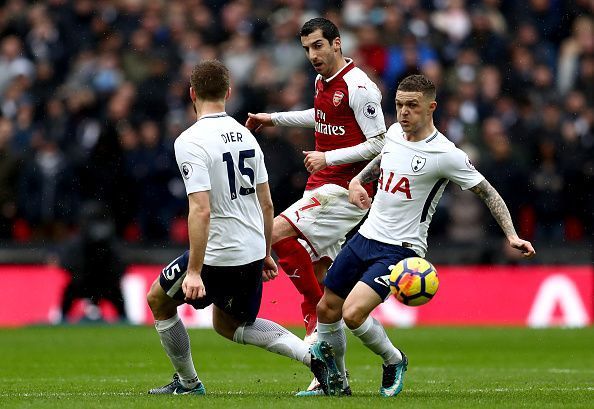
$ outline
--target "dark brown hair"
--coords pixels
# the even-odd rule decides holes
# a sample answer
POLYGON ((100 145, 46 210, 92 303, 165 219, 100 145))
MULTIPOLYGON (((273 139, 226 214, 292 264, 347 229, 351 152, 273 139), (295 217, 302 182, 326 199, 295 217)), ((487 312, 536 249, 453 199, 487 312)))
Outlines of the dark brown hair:
POLYGON ((229 71, 224 64, 217 60, 205 60, 196 65, 193 69, 190 80, 191 86, 199 99, 210 101, 216 101, 224 99, 230 84, 229 71))
POLYGON ((436 97, 436 89, 434 84, 427 78, 423 75, 416 74, 408 76, 401 81, 398 86, 397 90, 405 92, 420 92, 426 97, 434 101, 436 97))
POLYGON ((339 31, 335 24, 331 21, 325 18, 317 17, 319 18, 314 18, 306 22, 302 27, 299 33, 301 37, 307 36, 315 31, 319 29, 322 31, 322 35, 331 45, 335 38, 340 37, 339 31))

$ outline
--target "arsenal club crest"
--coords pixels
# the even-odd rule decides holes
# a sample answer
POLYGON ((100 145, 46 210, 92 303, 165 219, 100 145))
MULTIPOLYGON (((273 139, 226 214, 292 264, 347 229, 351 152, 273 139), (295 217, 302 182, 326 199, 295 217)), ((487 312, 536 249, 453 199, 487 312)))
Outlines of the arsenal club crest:
POLYGON ((344 93, 340 91, 336 91, 333 96, 333 105, 337 108, 340 104, 344 96, 344 93))
POLYGON ((425 165, 427 159, 416 155, 412 158, 411 166, 413 171, 416 172, 420 171, 425 165))

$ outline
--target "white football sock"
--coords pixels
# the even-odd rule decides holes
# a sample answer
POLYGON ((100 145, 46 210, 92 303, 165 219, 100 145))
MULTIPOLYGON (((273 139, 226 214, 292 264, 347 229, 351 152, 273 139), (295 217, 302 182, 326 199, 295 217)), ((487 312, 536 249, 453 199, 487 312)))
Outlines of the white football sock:
POLYGON ((309 345, 295 335, 276 323, 265 319, 257 318, 253 324, 243 324, 237 328, 232 341, 242 344, 254 345, 267 350, 293 359, 301 362, 309 367, 311 364, 311 359, 309 351, 309 345))
POLYGON ((363 324, 358 328, 352 330, 353 335, 359 338, 363 343, 367 347, 372 351, 382 357, 385 365, 395 364, 400 362, 402 360, 402 356, 399 350, 393 346, 386 333, 382 325, 376 320, 370 316, 369 316, 363 324))
POLYGON ((318 330, 318 341, 325 341, 332 346, 335 356, 336 365, 343 376, 343 388, 348 387, 348 380, 346 374, 345 364, 346 344, 346 335, 344 329, 344 321, 342 320, 328 324, 318 322, 317 326, 318 330))
POLYGON ((185 388, 192 388, 199 384, 200 382, 193 364, 190 346, 190 340, 186 329, 183 323, 177 314, 166 320, 155 320, 155 327, 158 333, 163 347, 178 375, 181 383, 185 388))

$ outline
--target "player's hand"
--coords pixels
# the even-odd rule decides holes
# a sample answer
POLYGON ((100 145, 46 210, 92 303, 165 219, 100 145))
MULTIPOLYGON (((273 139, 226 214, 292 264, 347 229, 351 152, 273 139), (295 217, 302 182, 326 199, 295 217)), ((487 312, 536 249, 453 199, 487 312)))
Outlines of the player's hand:
POLYGON ((248 113, 248 118, 246 121, 245 126, 250 130, 257 132, 263 127, 268 126, 274 126, 271 114, 267 113, 259 113, 255 114, 251 113, 248 113))
POLYGON ((354 178, 349 184, 349 202, 353 204, 363 210, 371 208, 371 200, 367 192, 358 179, 354 178))
POLYGON ((535 250, 532 245, 529 241, 523 240, 516 236, 509 239, 510 246, 521 251, 524 258, 532 258, 535 254, 535 250))
POLYGON ((185 301, 190 301, 199 299, 205 296, 206 292, 204 284, 200 274, 195 273, 190 275, 189 271, 184 278, 182 285, 182 290, 185 296, 185 301))
POLYGON ((308 172, 314 173, 323 169, 327 167, 327 163, 325 157, 325 153, 317 151, 303 151, 302 153, 305 155, 304 164, 308 172))
POLYGON ((277 266, 275 262, 271 256, 267 256, 264 260, 263 265, 263 271, 262 278, 264 282, 272 280, 276 278, 278 274, 278 271, 277 266))

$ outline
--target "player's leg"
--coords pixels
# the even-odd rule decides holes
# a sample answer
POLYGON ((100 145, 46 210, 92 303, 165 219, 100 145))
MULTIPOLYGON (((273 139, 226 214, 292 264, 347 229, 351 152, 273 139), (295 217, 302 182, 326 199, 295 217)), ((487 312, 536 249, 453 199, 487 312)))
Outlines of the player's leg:
MULTIPOLYGON (((213 281, 217 284, 211 286, 211 294, 214 294, 213 326, 218 333, 227 338, 241 344, 253 345, 301 362, 311 368, 312 372, 323 379, 323 390, 327 395, 329 372, 325 362, 321 357, 310 351, 310 346, 298 337, 280 325, 272 321, 256 317, 260 306, 262 291, 262 260, 232 269, 236 271, 219 271, 213 281), (234 285, 231 289, 227 282, 232 274, 234 285)), ((329 345, 323 344, 320 348, 329 353, 333 350, 329 345)))
POLYGON ((299 338, 281 326, 271 321, 257 318, 261 302, 262 290, 262 259, 242 266, 230 267, 214 267, 210 279, 210 293, 213 300, 213 327, 218 333, 226 338, 241 344, 254 345, 299 361, 309 366, 309 355, 308 346, 299 338), (229 281, 234 282, 233 286, 228 285, 229 281))
MULTIPOLYGON (((323 281, 329 268, 332 263, 332 259, 329 257, 322 257, 321 259, 313 262, 314 273, 318 282, 321 291, 323 294, 325 288, 323 281)), ((314 344, 318 340, 317 323, 317 319, 316 314, 312 316, 308 316, 306 321, 304 317, 306 328, 306 335, 303 340, 310 345, 314 344)), ((315 386, 315 382, 312 381, 312 384, 309 389, 313 388, 315 386)))
POLYGON ((390 293, 388 280, 389 276, 388 266, 396 261, 415 253, 407 249, 373 241, 368 253, 375 261, 362 276, 360 281, 353 289, 345 301, 343 308, 344 321, 354 335, 362 341, 364 345, 383 359, 383 377, 380 392, 383 396, 395 396, 402 390, 404 373, 407 368, 408 362, 406 356, 392 344, 381 324, 369 315, 372 311, 388 297, 390 293))
MULTIPOLYGON (((327 342, 333 349, 337 368, 341 375, 343 383, 340 394, 351 395, 347 377, 345 364, 346 344, 346 337, 342 317, 342 307, 346 297, 358 281, 361 275, 360 271, 364 269, 364 261, 354 252, 350 241, 337 256, 335 261, 329 270, 324 282, 325 286, 324 294, 317 307, 318 321, 318 341, 327 342)), ((309 396, 316 395, 316 387, 310 388, 306 391, 301 392, 299 396, 309 396)), ((352 245, 357 246, 360 244, 356 241, 352 245)))
POLYGON ((345 322, 353 334, 361 340, 366 347, 383 359, 383 375, 380 393, 384 396, 395 396, 403 389, 403 377, 408 365, 407 357, 392 344, 383 327, 378 321, 369 315, 383 300, 376 292, 365 283, 359 281, 343 305, 343 314, 345 322))
POLYGON ((293 226, 287 219, 282 216, 278 216, 274 219, 272 241, 272 247, 277 256, 280 265, 292 282, 295 287, 303 297, 301 308, 306 330, 306 336, 311 334, 315 328, 315 324, 316 320, 315 311, 316 306, 322 295, 309 252, 303 246, 298 237, 298 233, 293 226))
POLYGON ((310 363, 309 345, 292 333, 273 321, 257 318, 251 323, 239 321, 215 305, 213 311, 213 327, 218 333, 228 339, 241 344, 253 345, 298 361, 309 367, 310 363))
MULTIPOLYGON (((348 190, 336 185, 328 184, 314 190, 310 199, 310 204, 299 210, 299 221, 297 225, 303 235, 307 240, 307 248, 314 263, 314 271, 319 281, 323 280, 329 267, 336 258, 348 232, 356 226, 367 212, 349 203, 348 198, 348 190)), ((290 213, 282 213, 288 217, 290 213)))
POLYGON ((181 284, 187 268, 187 252, 167 266, 159 277, 152 285, 147 296, 147 300, 155 321, 155 326, 162 345, 176 372, 171 383, 162 387, 151 389, 149 394, 195 394, 200 395, 205 393, 205 389, 197 375, 192 358, 189 336, 185 327, 177 313, 177 307, 182 304, 184 300, 172 298, 181 290, 181 284))
POLYGON ((346 325, 363 343, 366 346, 375 353, 381 356, 385 364, 394 364, 400 362, 402 357, 398 349, 393 346, 381 324, 369 315, 383 300, 376 292, 365 283, 359 282, 353 289, 345 301, 343 307, 343 317, 346 325))

